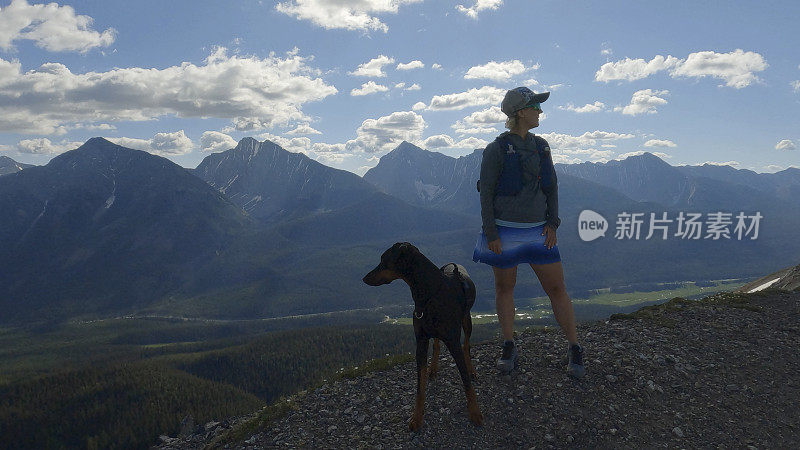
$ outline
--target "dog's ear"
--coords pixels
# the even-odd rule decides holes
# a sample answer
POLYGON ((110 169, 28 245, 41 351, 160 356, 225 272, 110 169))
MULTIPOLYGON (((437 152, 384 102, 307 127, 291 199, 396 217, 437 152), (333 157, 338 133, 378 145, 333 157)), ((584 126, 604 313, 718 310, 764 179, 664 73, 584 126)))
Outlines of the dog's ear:
POLYGON ((414 257, 418 251, 413 245, 407 242, 406 242, 396 244, 398 253, 397 263, 400 268, 407 270, 411 268, 413 264, 414 257))

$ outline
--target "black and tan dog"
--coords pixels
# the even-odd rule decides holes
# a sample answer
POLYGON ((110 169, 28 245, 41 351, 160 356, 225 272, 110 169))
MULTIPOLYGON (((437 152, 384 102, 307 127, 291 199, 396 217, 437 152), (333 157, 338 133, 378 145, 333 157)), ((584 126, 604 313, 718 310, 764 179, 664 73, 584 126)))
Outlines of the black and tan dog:
POLYGON ((451 263, 439 268, 409 242, 395 244, 383 253, 380 264, 363 278, 364 283, 374 286, 387 284, 396 279, 402 279, 409 285, 415 305, 413 324, 416 341, 417 391, 415 405, 408 427, 413 431, 418 430, 422 424, 427 377, 435 377, 438 368, 439 340, 443 341, 453 357, 461 376, 465 389, 470 420, 476 425, 482 425, 483 418, 477 403, 473 382, 477 377, 470 358, 469 343, 472 327, 470 312, 476 297, 476 288, 463 266, 451 263), (430 338, 434 338, 434 351, 429 372, 427 362, 428 344, 430 338), (461 348, 461 328, 465 332, 465 342, 461 348))

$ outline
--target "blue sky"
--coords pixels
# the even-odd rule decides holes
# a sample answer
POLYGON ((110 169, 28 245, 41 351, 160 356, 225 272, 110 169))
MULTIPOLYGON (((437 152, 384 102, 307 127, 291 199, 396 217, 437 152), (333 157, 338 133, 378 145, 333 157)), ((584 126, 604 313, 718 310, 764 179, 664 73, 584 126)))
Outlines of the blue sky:
POLYGON ((770 173, 800 164, 800 33, 796 24, 800 8, 798 1, 670 2, 612 1, 582 2, 493 0, 443 1, 424 0, 146 1, 78 1, 44 4, 28 0, 0 1, 0 154, 38 165, 94 136, 103 136, 121 144, 162 155, 185 167, 194 167, 210 152, 223 151, 245 136, 273 140, 289 150, 304 153, 324 164, 362 174, 402 140, 456 157, 482 147, 504 129, 498 106, 505 90, 520 85, 552 93, 537 132, 549 140, 556 162, 619 160, 635 152, 652 151, 671 164, 726 163, 738 168, 770 173))

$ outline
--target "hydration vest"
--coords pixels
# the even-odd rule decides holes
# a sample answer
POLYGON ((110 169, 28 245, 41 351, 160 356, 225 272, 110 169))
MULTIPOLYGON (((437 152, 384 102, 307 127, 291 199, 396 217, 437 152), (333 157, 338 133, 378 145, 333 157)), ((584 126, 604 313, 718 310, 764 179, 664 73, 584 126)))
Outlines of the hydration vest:
MULTIPOLYGON (((522 162, 519 154, 508 135, 496 138, 496 141, 503 151, 503 160, 502 169, 497 184, 495 195, 506 196, 515 196, 523 189, 522 162)), ((539 172, 538 179, 540 186, 543 190, 551 188, 552 183, 552 174, 554 170, 552 160, 549 153, 544 148, 543 139, 537 136, 533 136, 539 158, 539 172)), ((477 181, 477 191, 480 192, 480 180, 477 181)))

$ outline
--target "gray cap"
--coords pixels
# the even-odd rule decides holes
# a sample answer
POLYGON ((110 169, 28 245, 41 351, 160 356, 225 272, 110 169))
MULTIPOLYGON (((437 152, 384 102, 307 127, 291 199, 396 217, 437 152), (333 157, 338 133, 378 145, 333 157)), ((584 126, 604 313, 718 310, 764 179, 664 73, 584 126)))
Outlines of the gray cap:
POLYGON ((544 103, 548 98, 551 92, 547 92, 536 94, 526 87, 517 87, 506 92, 506 94, 501 104, 501 110, 509 117, 513 115, 516 111, 532 106, 536 103, 544 103))

